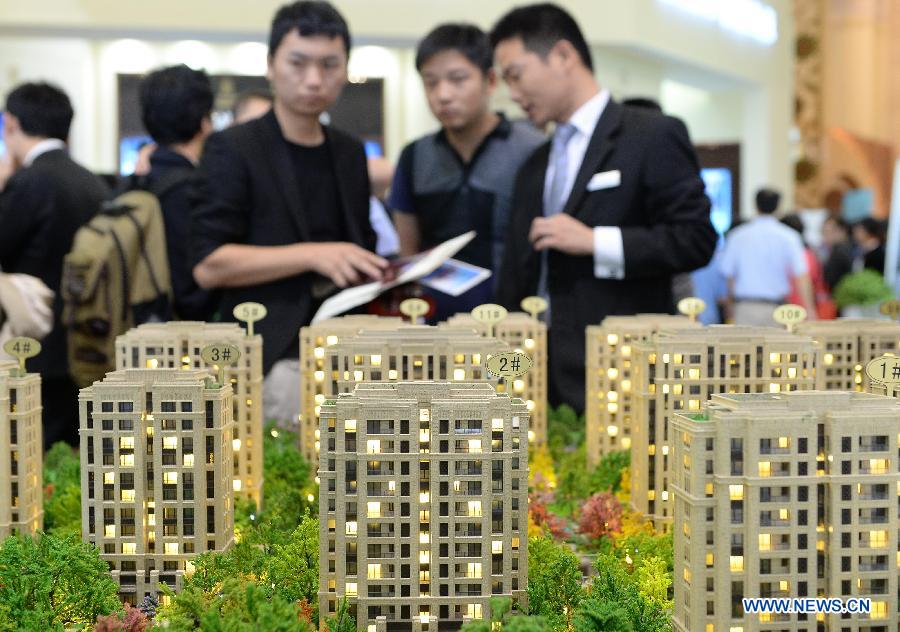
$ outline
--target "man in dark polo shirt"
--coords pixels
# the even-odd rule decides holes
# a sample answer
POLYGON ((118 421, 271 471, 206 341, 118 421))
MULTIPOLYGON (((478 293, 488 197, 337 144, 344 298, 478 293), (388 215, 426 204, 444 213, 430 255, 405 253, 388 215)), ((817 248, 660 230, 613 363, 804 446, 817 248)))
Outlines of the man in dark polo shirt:
MULTIPOLYGON (((421 76, 430 110, 442 125, 441 130, 412 142, 402 152, 394 178, 389 205, 393 209, 401 244, 401 255, 414 254, 473 229, 478 235, 455 258, 497 272, 501 261, 515 175, 520 165, 544 140, 542 134, 527 122, 510 122, 503 115, 490 110, 489 103, 496 84, 492 63, 492 52, 488 38, 478 27, 466 24, 446 24, 437 27, 422 40, 417 49, 416 66, 421 76)), ((490 279, 457 298, 434 292, 437 306, 436 320, 493 300, 495 279, 490 279)))

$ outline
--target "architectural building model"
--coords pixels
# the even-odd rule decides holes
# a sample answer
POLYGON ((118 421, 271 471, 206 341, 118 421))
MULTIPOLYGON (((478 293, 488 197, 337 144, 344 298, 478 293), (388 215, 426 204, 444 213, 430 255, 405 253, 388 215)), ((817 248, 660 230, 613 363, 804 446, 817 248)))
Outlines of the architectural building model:
POLYGON ((317 463, 318 453, 316 446, 319 423, 318 411, 322 403, 331 392, 325 389, 331 386, 331 381, 325 379, 325 350, 350 336, 354 336, 362 329, 396 329, 407 324, 404 320, 398 317, 382 317, 371 315, 349 315, 326 320, 300 328, 300 383, 299 442, 301 452, 306 460, 315 467, 317 463))
MULTIPOLYGON (((475 381, 487 381, 494 385, 498 393, 506 389, 503 381, 491 375, 483 366, 487 355, 508 351, 510 346, 501 341, 482 337, 470 327, 460 327, 443 324, 438 326, 407 325, 391 329, 365 329, 325 349, 325 368, 321 376, 326 399, 338 393, 350 393, 357 384, 384 381, 388 382, 434 380, 449 380, 454 382, 475 381)), ((320 443, 317 436, 315 446, 318 453, 320 443)))
POLYGON ((216 385, 206 369, 127 369, 107 374, 105 379, 79 392, 82 513, 82 538, 97 546, 119 585, 122 599, 136 605, 146 595, 158 596, 161 582, 180 591, 184 574, 192 572, 192 558, 205 551, 225 551, 234 541, 232 466, 233 452, 232 390, 229 384, 216 385))
POLYGON ((900 487, 897 459, 900 428, 900 401, 866 393, 813 391, 807 392, 713 395, 705 412, 679 412, 672 417, 672 493, 674 497, 674 629, 679 632, 715 630, 895 630, 898 622, 898 499, 900 487), (768 614, 744 615, 743 597, 824 597, 870 598, 870 614, 826 615, 768 614))
POLYGON ((262 501, 263 473, 263 428, 262 385, 263 381, 262 358, 262 339, 260 335, 249 336, 240 325, 232 323, 211 323, 183 321, 139 325, 116 339, 116 369, 147 368, 211 369, 200 357, 201 350, 207 345, 220 344, 232 344, 242 352, 238 362, 224 367, 226 380, 231 384, 233 394, 234 446, 233 463, 234 469, 233 488, 236 493, 253 499, 259 507, 262 501))
MULTIPOLYGON (((513 350, 520 351, 531 357, 533 365, 530 371, 523 376, 513 380, 510 390, 511 394, 524 400, 530 413, 530 443, 534 445, 546 444, 547 438, 547 328, 545 323, 523 312, 511 312, 502 320, 493 326, 493 335, 508 344, 513 350)), ((489 329, 487 325, 476 320, 469 313, 460 313, 447 320, 448 325, 471 327, 483 335, 487 336, 489 329)))
POLYGON ((352 393, 343 393, 323 403, 320 428, 323 445, 320 467, 320 617, 334 613, 342 597, 347 597, 360 630, 377 629, 378 621, 416 631, 458 626, 465 619, 490 619, 489 600, 493 595, 523 599, 527 582, 528 474, 528 411, 523 401, 495 391, 489 383, 443 382, 360 383, 352 393))
POLYGON ((718 393, 775 393, 814 389, 817 346, 810 338, 774 328, 717 325, 698 329, 680 329, 662 330, 650 340, 634 344, 632 352, 633 414, 631 464, 632 502, 636 510, 653 519, 657 527, 666 528, 673 518, 669 482, 672 462, 670 424, 673 415, 679 412, 698 412, 711 396, 718 393))
POLYGON ((41 401, 41 376, 34 373, 21 374, 17 362, 0 361, 0 541, 12 533, 34 533, 43 528, 43 478, 42 473, 43 451, 41 401))
POLYGON ((820 344, 822 355, 821 366, 817 372, 816 389, 821 390, 853 390, 861 392, 865 391, 868 384, 865 367, 868 362, 887 353, 900 353, 900 322, 870 319, 839 319, 837 320, 815 321, 802 323, 796 326, 795 331, 800 334, 808 336, 820 344))
POLYGON ((631 446, 631 419, 632 397, 631 356, 634 343, 647 340, 662 328, 676 328, 701 327, 686 317, 663 314, 640 314, 632 316, 612 316, 605 318, 600 325, 587 326, 586 331, 586 407, 585 411, 587 446, 587 461, 589 466, 596 466, 605 455, 617 450, 629 450, 631 446))

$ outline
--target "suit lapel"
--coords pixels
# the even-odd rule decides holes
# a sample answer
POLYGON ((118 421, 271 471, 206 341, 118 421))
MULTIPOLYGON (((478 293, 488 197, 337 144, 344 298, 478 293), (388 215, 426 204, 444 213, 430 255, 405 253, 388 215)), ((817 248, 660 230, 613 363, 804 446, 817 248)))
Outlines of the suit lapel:
POLYGON ((289 153, 287 144, 274 113, 271 109, 266 115, 259 119, 258 124, 262 132, 261 139, 263 143, 262 154, 266 156, 283 197, 287 209, 296 227, 301 241, 309 241, 309 233, 306 221, 304 203, 296 179, 298 175, 294 170, 294 165, 289 153))
POLYGON ((344 176, 344 174, 349 173, 348 166, 354 163, 353 156, 344 156, 344 146, 339 137, 333 131, 330 126, 322 126, 329 146, 329 153, 336 184, 338 201, 340 208, 335 210, 342 213, 345 226, 349 234, 350 240, 358 245, 363 245, 364 240, 360 230, 359 220, 352 212, 348 198, 349 187, 355 187, 354 178, 344 176))
POLYGON ((585 153, 583 161, 577 174, 568 200, 564 207, 563 212, 573 215, 577 215, 577 210, 586 192, 587 184, 615 148, 615 136, 621 124, 622 112, 622 106, 610 98, 596 126, 585 153))

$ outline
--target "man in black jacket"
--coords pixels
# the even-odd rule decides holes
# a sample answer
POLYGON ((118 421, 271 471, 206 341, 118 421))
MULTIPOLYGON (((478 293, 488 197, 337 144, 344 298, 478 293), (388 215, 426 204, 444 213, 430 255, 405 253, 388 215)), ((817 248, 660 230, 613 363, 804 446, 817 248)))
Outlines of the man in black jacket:
MULTIPOLYGON (((388 262, 372 253, 376 236, 369 222, 369 184, 364 147, 358 140, 319 122, 320 115, 337 99, 346 80, 350 38, 345 20, 327 2, 298 2, 280 8, 273 21, 269 44, 268 73, 274 96, 273 109, 263 117, 210 136, 197 174, 192 222, 193 274, 201 287, 222 289, 221 315, 229 319, 234 306, 243 301, 259 301, 267 306, 269 315, 256 326, 264 338, 263 361, 267 374, 278 361, 297 363, 299 327, 309 323, 323 297, 322 286, 344 287, 380 277, 388 262)), ((297 382, 288 385, 296 393, 297 382)))
POLYGON ((539 128, 553 121, 557 127, 552 140, 536 150, 520 169, 514 191, 510 227, 498 287, 500 302, 515 307, 523 297, 537 293, 549 299, 549 398, 552 404, 567 403, 579 410, 584 409, 585 327, 610 315, 673 311, 672 275, 706 265, 713 252, 717 238, 709 218, 710 203, 699 175, 699 166, 685 126, 676 119, 642 108, 622 107, 594 79, 591 54, 576 21, 557 5, 541 4, 516 8, 500 19, 491 35, 495 58, 515 100, 539 128))
POLYGON ((157 145, 150 158, 150 170, 145 179, 145 187, 158 197, 164 220, 168 260, 174 298, 174 313, 178 319, 206 321, 211 317, 213 309, 211 294, 198 286, 192 275, 190 232, 190 179, 200 158, 204 144, 212 129, 211 115, 214 97, 209 77, 203 70, 194 70, 183 64, 153 71, 142 80, 139 92, 143 124, 157 145))
POLYGON ((45 447, 60 439, 77 446, 78 430, 77 389, 68 374, 66 333, 60 321, 62 302, 59 292, 64 256, 69 252, 75 232, 95 214, 109 195, 108 188, 101 179, 73 161, 69 156, 66 145, 73 113, 69 99, 59 88, 43 83, 27 83, 17 87, 7 96, 4 119, 4 137, 12 171, 10 178, 0 175, 0 266, 6 272, 24 273, 40 278, 56 295, 53 305, 54 328, 42 342, 42 353, 27 363, 29 370, 42 373, 43 426, 45 447))

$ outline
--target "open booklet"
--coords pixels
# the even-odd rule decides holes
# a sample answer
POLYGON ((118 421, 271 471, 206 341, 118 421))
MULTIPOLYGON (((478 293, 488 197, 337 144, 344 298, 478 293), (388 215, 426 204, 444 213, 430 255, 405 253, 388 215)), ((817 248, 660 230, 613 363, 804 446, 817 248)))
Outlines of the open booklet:
POLYGON ((470 231, 449 240, 425 252, 409 257, 404 257, 393 260, 384 281, 377 281, 346 289, 324 301, 312 319, 313 323, 337 316, 354 308, 367 303, 389 289, 409 282, 418 280, 423 284, 456 297, 491 276, 489 270, 454 260, 450 258, 468 244, 476 235, 475 231, 470 231))

